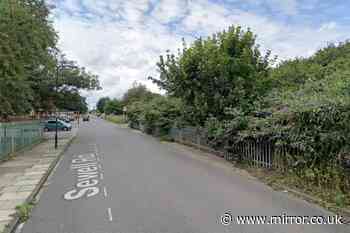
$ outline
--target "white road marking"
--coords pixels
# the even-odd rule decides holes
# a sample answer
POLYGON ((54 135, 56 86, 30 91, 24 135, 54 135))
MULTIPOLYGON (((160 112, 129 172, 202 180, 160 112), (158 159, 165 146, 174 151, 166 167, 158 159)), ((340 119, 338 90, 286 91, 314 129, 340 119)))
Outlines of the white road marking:
POLYGON ((102 165, 100 164, 98 165, 100 169, 102 169, 102 165))
POLYGON ((73 189, 65 193, 63 197, 66 200, 75 200, 84 197, 84 196, 89 197, 96 195, 100 192, 100 188, 98 186, 99 181, 98 178, 99 177, 95 154, 82 154, 73 156, 71 163, 71 168, 77 179, 77 183, 73 189))
POLYGON ((113 220, 113 218, 111 208, 108 208, 108 213, 109 221, 112 222, 113 220))
POLYGON ((104 178, 104 177, 103 173, 100 173, 100 179, 103 180, 104 178))
POLYGON ((108 193, 107 195, 107 190, 105 186, 103 192, 104 190, 104 196, 107 197, 108 193))
POLYGON ((98 149, 97 144, 94 145, 95 149, 95 153, 98 154, 98 149))

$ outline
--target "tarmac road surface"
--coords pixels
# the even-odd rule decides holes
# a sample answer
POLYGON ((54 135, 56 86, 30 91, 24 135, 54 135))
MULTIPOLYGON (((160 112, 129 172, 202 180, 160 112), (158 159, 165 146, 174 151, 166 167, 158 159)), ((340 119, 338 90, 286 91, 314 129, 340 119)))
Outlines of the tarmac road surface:
POLYGON ((40 200, 34 208, 31 217, 22 229, 23 233, 215 233, 227 232, 234 233, 350 233, 350 226, 330 224, 272 224, 269 216, 280 216, 279 221, 289 220, 295 215, 294 222, 303 218, 308 222, 311 216, 328 216, 330 213, 314 205, 290 196, 286 193, 274 191, 263 184, 246 176, 233 172, 230 164, 218 158, 201 156, 179 146, 162 143, 154 138, 102 120, 91 118, 91 122, 82 122, 77 137, 62 158, 54 173, 50 178, 40 197, 40 200), (237 216, 266 216, 267 224, 237 224, 237 216))

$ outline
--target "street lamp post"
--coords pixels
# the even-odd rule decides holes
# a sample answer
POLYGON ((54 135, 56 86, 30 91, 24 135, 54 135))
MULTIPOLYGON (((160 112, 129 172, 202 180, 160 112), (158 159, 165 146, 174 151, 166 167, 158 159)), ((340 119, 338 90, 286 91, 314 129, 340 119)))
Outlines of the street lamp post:
MULTIPOLYGON (((55 85, 56 87, 55 89, 56 99, 58 95, 58 83, 59 73, 60 69, 67 68, 78 68, 78 67, 73 65, 69 65, 61 64, 62 65, 57 65, 56 70, 56 76, 55 85)), ((57 105, 55 108, 55 149, 59 148, 58 147, 58 116, 57 105)))
MULTIPOLYGON (((58 114, 57 107, 56 105, 55 107, 55 115, 56 119, 55 126, 55 149, 59 148, 58 147, 58 114)), ((58 65, 56 68, 56 78, 55 85, 56 87, 55 89, 56 99, 58 95, 58 82, 59 70, 60 66, 58 65)), ((57 105, 57 103, 55 104, 57 105)))

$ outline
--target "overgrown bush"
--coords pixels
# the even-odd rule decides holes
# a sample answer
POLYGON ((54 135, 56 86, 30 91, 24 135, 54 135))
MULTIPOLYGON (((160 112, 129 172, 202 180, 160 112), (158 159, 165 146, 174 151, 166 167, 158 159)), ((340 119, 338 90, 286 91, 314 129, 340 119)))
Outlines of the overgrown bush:
POLYGON ((138 125, 140 124, 140 120, 141 114, 143 110, 145 103, 146 102, 140 101, 137 101, 133 102, 127 106, 127 114, 128 120, 130 125, 138 125))
POLYGON ((211 116, 221 120, 227 119, 224 113, 226 108, 239 108, 244 112, 248 112, 252 110, 253 102, 258 98, 265 95, 270 88, 270 83, 268 78, 268 74, 272 60, 269 51, 265 54, 262 54, 256 42, 256 35, 250 30, 245 30, 240 27, 231 26, 227 30, 213 35, 207 38, 200 38, 196 40, 188 47, 184 41, 183 48, 178 55, 169 54, 165 57, 161 56, 158 65, 160 73, 159 78, 150 77, 159 87, 167 91, 168 95, 174 96, 179 98, 183 101, 185 114, 184 117, 190 124, 203 126, 207 118, 211 116))
POLYGON ((161 96, 153 99, 149 102, 145 103, 143 111, 141 115, 141 122, 149 133, 155 133, 161 135, 167 134, 170 129, 174 124, 174 123, 181 113, 181 103, 178 99, 161 96))
POLYGON ((181 105, 179 100, 168 97, 159 97, 147 102, 134 102, 129 110, 128 115, 131 121, 141 123, 151 134, 157 127, 165 134, 174 123, 179 122, 205 129, 212 148, 234 147, 237 143, 247 139, 267 140, 292 150, 298 151, 298 153, 286 153, 287 176, 295 186, 305 189, 326 190, 324 195, 333 196, 329 199, 341 204, 350 190, 349 175, 343 165, 346 157, 350 160, 350 58, 350 41, 336 45, 330 45, 309 58, 299 58, 283 62, 275 67, 271 67, 270 52, 263 56, 255 42, 255 35, 250 31, 245 31, 238 27, 230 27, 228 31, 216 34, 206 39, 199 38, 188 48, 184 42, 184 49, 177 55, 168 54, 165 58, 161 57, 158 65, 160 72, 160 79, 150 78, 171 96, 179 98, 184 105, 181 105))
POLYGON ((134 102, 128 107, 127 116, 128 114, 128 119, 131 124, 141 124, 146 132, 151 134, 155 134, 162 135, 167 134, 170 129, 174 124, 175 121, 180 117, 181 113, 181 103, 179 99, 162 96, 158 96, 151 99, 153 100, 147 101, 134 102))

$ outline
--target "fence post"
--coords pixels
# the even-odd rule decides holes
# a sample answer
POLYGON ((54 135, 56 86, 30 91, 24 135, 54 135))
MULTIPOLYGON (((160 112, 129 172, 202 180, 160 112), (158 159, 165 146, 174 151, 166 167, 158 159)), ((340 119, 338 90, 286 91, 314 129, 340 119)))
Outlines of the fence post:
POLYGON ((198 148, 200 149, 201 147, 201 134, 200 130, 197 129, 196 132, 196 143, 198 148))
POLYGON ((179 129, 179 140, 182 144, 182 137, 183 137, 182 133, 182 129, 179 129))
POLYGON ((12 129, 11 138, 11 152, 14 153, 15 151, 15 137, 12 129))
POLYGON ((26 137, 24 130, 24 128, 19 129, 21 130, 21 134, 22 142, 21 148, 25 147, 26 143, 26 139, 25 135, 26 137))

